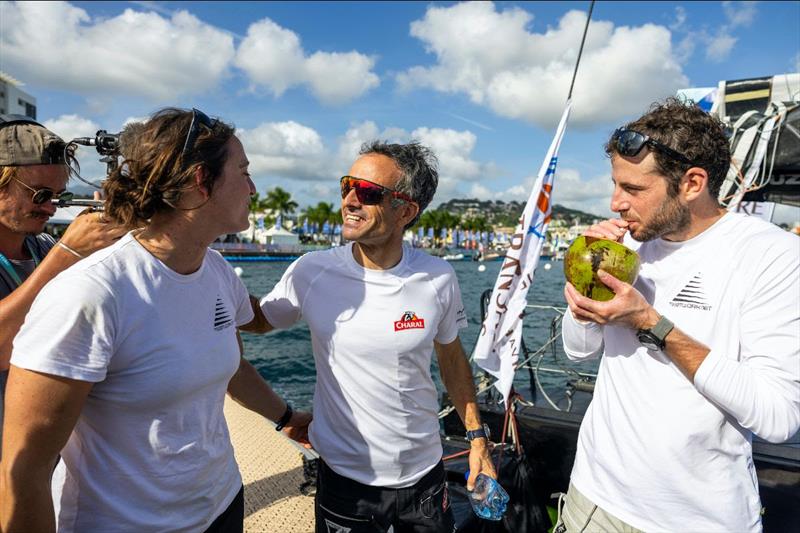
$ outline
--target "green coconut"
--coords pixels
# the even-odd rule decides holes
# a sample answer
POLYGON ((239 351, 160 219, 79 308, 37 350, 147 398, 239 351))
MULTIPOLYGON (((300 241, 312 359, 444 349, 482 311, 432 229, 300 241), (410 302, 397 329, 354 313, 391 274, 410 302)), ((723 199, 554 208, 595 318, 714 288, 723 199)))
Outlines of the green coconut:
POLYGON ((566 253, 564 261, 564 271, 566 279, 583 295, 598 301, 608 301, 614 297, 614 292, 601 282, 597 276, 597 271, 601 269, 615 277, 630 284, 634 283, 638 275, 640 264, 639 256, 636 252, 617 242, 609 240, 590 237, 580 236, 573 241, 566 253))

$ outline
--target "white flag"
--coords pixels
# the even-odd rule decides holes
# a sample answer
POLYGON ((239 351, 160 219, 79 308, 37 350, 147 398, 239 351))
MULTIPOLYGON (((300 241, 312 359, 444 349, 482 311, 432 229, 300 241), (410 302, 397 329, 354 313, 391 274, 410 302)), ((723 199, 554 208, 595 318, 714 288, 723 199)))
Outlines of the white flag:
POLYGON ((551 217, 551 198, 554 182, 558 151, 571 109, 571 101, 568 101, 554 138, 540 169, 537 179, 511 241, 494 287, 489 306, 474 352, 474 357, 477 364, 497 379, 496 386, 501 393, 507 406, 521 347, 522 319, 527 301, 527 293, 533 282, 534 273, 545 238, 545 233, 551 217))

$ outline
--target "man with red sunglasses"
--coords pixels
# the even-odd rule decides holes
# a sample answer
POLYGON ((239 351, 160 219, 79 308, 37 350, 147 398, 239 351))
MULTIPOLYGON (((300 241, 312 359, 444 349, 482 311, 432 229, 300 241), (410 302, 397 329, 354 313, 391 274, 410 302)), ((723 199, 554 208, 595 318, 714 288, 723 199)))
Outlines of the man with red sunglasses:
POLYGON ((480 472, 496 477, 488 452, 486 431, 480 421, 471 370, 457 333, 467 323, 455 273, 447 262, 403 244, 403 232, 414 225, 433 197, 438 181, 435 156, 417 142, 403 145, 375 142, 362 147, 361 154, 341 181, 343 236, 350 244, 322 252, 307 254, 291 265, 275 288, 260 303, 270 327, 285 328, 304 318, 310 329, 317 373, 310 441, 322 457, 316 497, 316 527, 318 532, 437 531, 452 532, 454 525, 446 487, 439 430, 437 393, 430 372, 432 353, 436 351, 442 380, 471 437, 469 489, 480 472))
POLYGON ((73 157, 62 139, 28 117, 17 115, 0 115, 0 437, 2 436, 3 398, 13 340, 40 289, 59 273, 97 249, 104 247, 123 234, 123 230, 100 219, 100 213, 80 215, 70 226, 58 243, 49 235, 42 233, 47 222, 56 210, 53 200, 63 193, 69 177, 68 160, 73 157))
POLYGON ((610 208, 621 216, 589 227, 586 236, 620 241, 638 251, 641 261, 640 275, 632 286, 600 271, 598 278, 616 293, 612 300, 602 303, 582 296, 568 282, 564 291, 571 312, 565 316, 562 331, 565 351, 572 360, 585 360, 602 355, 594 396, 581 426, 569 491, 557 531, 761 531, 761 504, 752 453, 752 435, 777 443, 789 439, 800 427, 800 239, 760 219, 726 211, 716 200, 731 163, 728 142, 721 123, 695 106, 671 98, 614 133, 606 146, 614 185, 610 208))

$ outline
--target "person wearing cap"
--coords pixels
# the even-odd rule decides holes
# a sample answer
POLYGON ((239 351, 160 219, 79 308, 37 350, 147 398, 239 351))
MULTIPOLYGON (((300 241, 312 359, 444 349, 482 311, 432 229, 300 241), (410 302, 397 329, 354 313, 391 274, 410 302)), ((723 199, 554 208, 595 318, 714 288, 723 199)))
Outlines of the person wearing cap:
POLYGON ((497 477, 488 453, 488 434, 480 419, 470 365, 459 339, 459 330, 468 324, 455 272, 448 262, 403 244, 403 232, 414 225, 435 194, 439 178, 434 153, 418 143, 392 144, 377 141, 363 146, 359 156, 340 183, 344 238, 352 242, 344 246, 304 255, 289 267, 279 282, 260 302, 269 327, 286 328, 303 318, 310 328, 317 376, 314 398, 314 420, 309 429, 310 441, 321 456, 315 510, 317 532, 453 531, 454 524, 442 460, 438 396, 431 374, 432 355, 435 351, 444 386, 465 426, 470 443, 468 490, 480 473, 497 477))
POLYGON ((612 300, 603 302, 584 297, 568 282, 564 290, 570 311, 563 319, 562 333, 565 352, 573 361, 601 357, 594 394, 580 428, 570 486, 556 531, 762 531, 761 504, 752 450, 754 435, 775 444, 791 438, 800 425, 800 238, 759 218, 728 211, 717 200, 732 160, 722 123, 693 104, 673 98, 653 105, 646 114, 614 132, 606 145, 614 187, 610 207, 620 217, 593 224, 584 235, 621 242, 637 251, 642 262, 638 278, 631 286, 600 270, 597 277, 616 294, 612 300))
MULTIPOLYGON (((110 244, 125 232, 119 226, 102 219, 99 213, 88 213, 77 217, 58 242, 43 232, 46 223, 56 210, 54 202, 64 192, 69 176, 69 165, 75 159, 71 150, 61 138, 29 118, 17 115, 0 115, 0 437, 2 437, 3 399, 13 341, 34 299, 44 285, 59 273, 94 251, 110 244)), ((2 453, 2 439, 0 438, 0 458, 2 453)))

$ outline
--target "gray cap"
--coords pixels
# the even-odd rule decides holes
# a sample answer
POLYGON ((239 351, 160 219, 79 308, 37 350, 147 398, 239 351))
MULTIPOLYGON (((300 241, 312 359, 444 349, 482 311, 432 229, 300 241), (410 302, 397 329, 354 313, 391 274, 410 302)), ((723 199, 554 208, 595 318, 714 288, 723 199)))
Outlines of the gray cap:
POLYGON ((65 164, 64 154, 66 143, 58 136, 30 118, 20 115, 0 115, 0 166, 25 166, 32 165, 65 164))

